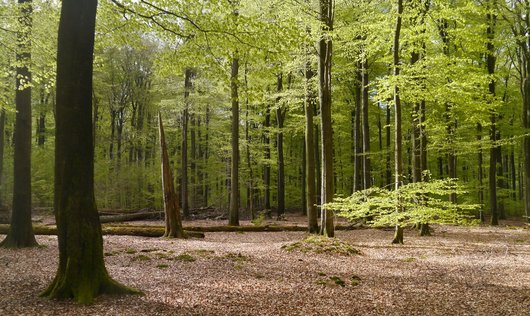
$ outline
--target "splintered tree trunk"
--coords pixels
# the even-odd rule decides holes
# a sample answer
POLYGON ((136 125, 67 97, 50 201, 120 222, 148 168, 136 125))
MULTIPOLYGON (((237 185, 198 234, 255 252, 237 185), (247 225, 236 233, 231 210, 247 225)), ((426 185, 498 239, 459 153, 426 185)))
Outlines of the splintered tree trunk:
POLYGON ((369 104, 368 87, 369 83, 368 66, 368 61, 364 60, 362 63, 362 128, 363 150, 363 180, 364 188, 367 189, 372 186, 371 175, 370 146, 369 121, 369 104))
POLYGON ((306 98, 304 107, 305 113, 305 135, 306 173, 305 171, 306 179, 306 196, 308 223, 308 229, 310 233, 317 234, 318 232, 317 210, 316 203, 316 188, 315 155, 314 132, 313 114, 314 98, 313 91, 311 88, 310 80, 315 76, 309 61, 306 65, 306 98))
POLYGON ((29 40, 32 23, 32 0, 19 0, 18 3, 21 13, 19 20, 22 29, 17 32, 17 49, 16 58, 17 62, 16 75, 16 116, 14 138, 14 171, 13 204, 10 229, 6 237, 0 244, 0 246, 8 248, 15 248, 32 247, 37 245, 33 231, 31 219, 31 139, 32 135, 31 98, 31 88, 29 85, 32 75, 29 68, 31 57, 29 40))
POLYGON ((55 147, 55 193, 54 206, 58 233, 59 255, 59 266, 55 278, 42 295, 50 298, 59 299, 71 298, 81 303, 91 303, 94 297, 104 293, 114 294, 123 293, 139 293, 111 279, 104 265, 102 232, 94 196, 94 151, 92 133, 92 72, 95 24, 97 0, 63 0, 58 36, 57 73, 56 85, 57 89, 55 147))
MULTIPOLYGON (((278 204, 277 209, 277 214, 279 220, 283 215, 285 211, 285 180, 284 163, 283 140, 283 129, 284 119, 285 113, 280 103, 281 101, 281 97, 277 97, 276 100, 276 115, 278 131, 277 134, 278 169, 277 188, 277 200, 278 204)), ((281 92, 283 88, 283 76, 281 72, 277 78, 277 93, 281 92)))
POLYGON ((237 50, 232 60, 231 79, 231 92, 232 114, 232 127, 231 144, 232 148, 231 171, 230 209, 229 216, 229 225, 235 226, 239 226, 239 107, 238 84, 239 60, 237 50))
POLYGON ((172 238, 184 238, 184 235, 180 216, 178 196, 175 191, 173 178, 169 161, 162 119, 160 112, 159 111, 158 115, 161 162, 162 186, 162 191, 164 195, 165 226, 165 231, 163 237, 172 238))
MULTIPOLYGON (((322 145, 322 195, 321 199, 323 205, 332 202, 334 197, 333 180, 333 133, 331 116, 332 96, 331 86, 332 48, 332 39, 325 37, 321 38, 319 42, 319 69, 321 125, 322 145)), ((333 18, 334 0, 320 0, 320 19, 322 26, 324 32, 329 32, 333 30, 333 18)), ((321 234, 328 237, 334 237, 334 211, 326 207, 322 207, 321 220, 321 234)))
MULTIPOLYGON (((394 94, 395 118, 394 122, 395 134, 395 190, 398 191, 401 185, 403 169, 402 168, 402 130, 401 107, 399 91, 399 87, 395 83, 394 88, 394 94)), ((394 39, 393 50, 393 54, 394 76, 399 76, 399 58, 400 34, 402 22, 403 4, 403 0, 397 0, 397 8, 398 14, 396 22, 394 39)), ((395 234, 392 243, 397 244, 403 244, 403 229, 398 222, 396 226, 395 234)), ((396 204, 396 212, 403 212, 399 195, 396 204)))

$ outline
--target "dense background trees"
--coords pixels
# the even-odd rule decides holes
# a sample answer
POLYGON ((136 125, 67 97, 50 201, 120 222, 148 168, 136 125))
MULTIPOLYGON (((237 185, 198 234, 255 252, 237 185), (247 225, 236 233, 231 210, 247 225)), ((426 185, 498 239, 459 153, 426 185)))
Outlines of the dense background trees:
MULTIPOLYGON (((317 231, 315 203, 319 205, 373 186, 392 190, 396 185, 437 179, 456 178, 468 193, 449 196, 452 203, 481 204, 480 214, 501 218, 528 214, 530 205, 529 84, 528 5, 523 1, 404 1, 401 15, 398 1, 261 1, 143 1, 114 0, 100 2, 97 22, 93 88, 92 92, 95 163, 95 197, 100 208, 127 209, 162 208, 157 112, 163 113, 171 170, 185 217, 204 205, 224 210, 231 224, 273 209, 281 215, 285 209, 308 212, 310 231, 317 231), (399 33, 395 30, 398 19, 402 25, 399 33)), ((43 30, 57 29, 59 5, 56 1, 34 0, 33 25, 30 39, 32 82, 32 206, 52 206, 53 156, 55 121, 55 62, 56 38, 43 30)), ((16 69, 21 66, 17 60, 17 33, 23 30, 18 20, 21 11, 13 1, 1 7, 0 44, 0 100, 5 120, 1 201, 9 206, 15 193, 13 172, 16 69)), ((323 212, 321 227, 333 236, 332 211, 323 212)))

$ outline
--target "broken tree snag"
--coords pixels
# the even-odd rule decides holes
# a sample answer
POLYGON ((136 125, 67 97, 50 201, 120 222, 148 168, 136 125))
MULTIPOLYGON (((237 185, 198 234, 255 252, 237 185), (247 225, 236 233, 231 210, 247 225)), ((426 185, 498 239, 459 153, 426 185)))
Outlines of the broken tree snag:
POLYGON ((179 209, 178 196, 176 195, 171 172, 165 139, 165 138, 161 114, 162 113, 158 112, 160 144, 161 160, 162 186, 162 191, 164 195, 165 226, 165 231, 163 237, 172 238, 183 238, 185 237, 182 226, 179 209))

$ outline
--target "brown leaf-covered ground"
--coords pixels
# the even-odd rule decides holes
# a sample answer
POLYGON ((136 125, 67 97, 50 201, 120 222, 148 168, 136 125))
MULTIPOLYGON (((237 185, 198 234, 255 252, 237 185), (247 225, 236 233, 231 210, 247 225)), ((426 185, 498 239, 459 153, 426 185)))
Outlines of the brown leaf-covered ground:
POLYGON ((123 283, 144 291, 142 296, 98 297, 93 305, 84 306, 68 301, 52 301, 38 297, 54 276, 58 258, 57 239, 52 236, 38 236, 39 248, 20 250, 0 249, 0 315, 530 315, 530 231, 519 227, 464 227, 436 226, 432 237, 417 237, 413 231, 406 231, 405 245, 390 245, 393 231, 368 229, 337 232, 337 237, 361 251, 361 255, 353 256, 290 252, 281 249, 283 245, 301 240, 306 235, 300 232, 262 233, 207 233, 205 239, 173 240, 124 236, 104 236, 106 264, 111 275, 123 283))

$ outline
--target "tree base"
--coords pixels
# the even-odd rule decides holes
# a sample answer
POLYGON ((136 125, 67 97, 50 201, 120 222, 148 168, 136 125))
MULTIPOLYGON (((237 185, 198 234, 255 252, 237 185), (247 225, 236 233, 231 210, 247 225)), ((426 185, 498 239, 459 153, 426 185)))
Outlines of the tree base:
POLYGON ((59 273, 52 283, 40 296, 52 299, 62 300, 67 299, 72 299, 81 304, 88 304, 92 303, 95 297, 104 294, 116 295, 133 294, 143 294, 142 292, 128 287, 119 283, 108 276, 104 276, 96 280, 85 278, 73 280, 73 278, 69 278, 63 273, 59 273))
POLYGON ((394 238, 392 242, 392 244, 404 244, 404 232, 402 227, 398 226, 396 226, 396 228, 394 238))
POLYGON ((431 234, 429 224, 419 224, 419 235, 422 236, 431 236, 431 234))
POLYGON ((8 233, 8 234, 4 240, 0 242, 0 248, 13 249, 29 248, 36 247, 39 245, 36 241, 34 236, 31 238, 22 238, 22 240, 18 240, 8 233))

